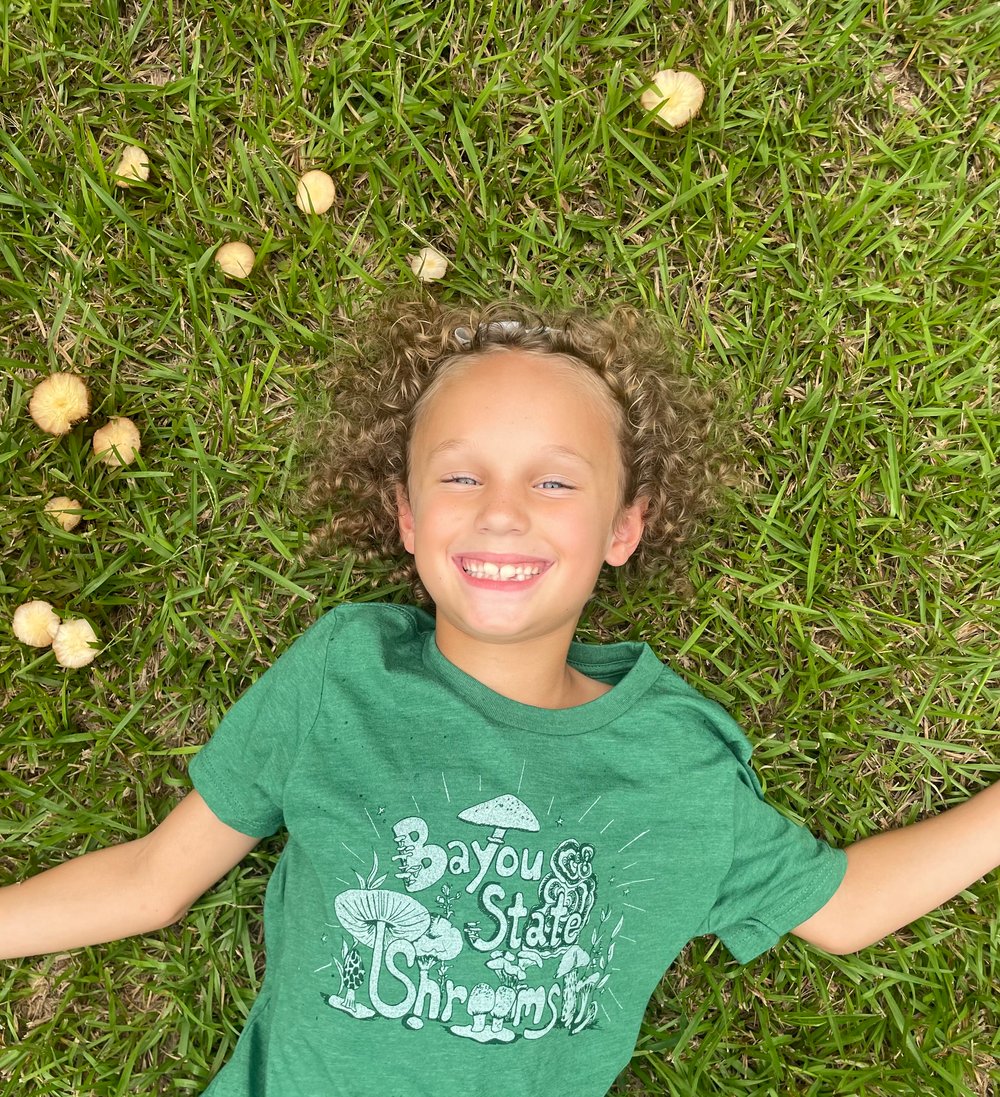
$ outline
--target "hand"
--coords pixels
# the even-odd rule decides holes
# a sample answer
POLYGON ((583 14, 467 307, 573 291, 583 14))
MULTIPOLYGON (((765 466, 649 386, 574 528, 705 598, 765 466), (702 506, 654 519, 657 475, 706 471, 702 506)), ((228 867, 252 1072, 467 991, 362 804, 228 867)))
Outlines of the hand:
POLYGON ((91 852, 0 891, 0 958, 22 957, 99 943, 163 928, 180 918, 197 898, 238 862, 260 841, 228 827, 214 815, 197 792, 191 792, 154 831, 139 840, 91 852))

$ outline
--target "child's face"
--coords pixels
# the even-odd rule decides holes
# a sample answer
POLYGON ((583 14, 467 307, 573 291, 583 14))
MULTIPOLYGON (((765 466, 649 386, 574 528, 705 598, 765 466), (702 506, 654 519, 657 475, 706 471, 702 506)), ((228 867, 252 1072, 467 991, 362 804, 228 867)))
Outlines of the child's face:
POLYGON ((409 491, 399 493, 400 534, 437 609, 437 644, 448 658, 458 653, 462 644, 507 644, 551 639, 567 646, 603 563, 623 564, 634 550, 642 531, 642 502, 621 508, 620 491, 623 476, 611 401, 579 367, 559 357, 500 349, 459 365, 424 406, 411 439, 409 491))

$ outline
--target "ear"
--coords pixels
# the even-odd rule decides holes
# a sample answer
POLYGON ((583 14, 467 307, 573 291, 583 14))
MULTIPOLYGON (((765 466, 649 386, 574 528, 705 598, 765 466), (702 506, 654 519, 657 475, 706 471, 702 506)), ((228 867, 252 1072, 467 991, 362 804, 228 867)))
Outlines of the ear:
POLYGON ((402 483, 396 483, 395 489, 400 537, 406 551, 412 554, 414 550, 414 518, 405 487, 402 483))
POLYGON ((644 519, 649 499, 643 496, 624 508, 616 521, 605 559, 607 563, 613 566, 621 566, 631 557, 640 542, 644 529, 644 519))

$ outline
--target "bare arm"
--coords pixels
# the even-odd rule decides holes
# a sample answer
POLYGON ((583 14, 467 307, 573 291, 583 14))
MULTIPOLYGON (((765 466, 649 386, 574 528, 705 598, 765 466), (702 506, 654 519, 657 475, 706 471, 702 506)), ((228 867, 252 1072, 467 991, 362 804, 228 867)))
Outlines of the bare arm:
POLYGON ((260 841, 228 827, 214 815, 197 792, 190 792, 154 831, 138 840, 87 853, 19 883, 0 889, 0 958, 16 958, 89 945, 160 929, 178 919, 199 896, 236 864, 260 841))
POLYGON ((937 907, 1000 864, 1000 783, 951 809, 907 827, 872 836, 847 848, 848 868, 842 884, 824 907, 792 932, 828 952, 845 953, 861 949, 937 907))

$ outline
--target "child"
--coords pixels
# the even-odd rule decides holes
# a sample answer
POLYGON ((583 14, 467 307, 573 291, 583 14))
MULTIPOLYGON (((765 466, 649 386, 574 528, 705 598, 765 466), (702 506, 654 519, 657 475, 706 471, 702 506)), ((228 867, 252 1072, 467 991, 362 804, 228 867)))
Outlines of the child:
POLYGON ((10 957, 79 946, 169 925, 265 836, 284 826, 289 837, 264 899, 267 973, 237 1050, 207 1091, 212 1095, 407 1097, 440 1092, 600 1097, 628 1061, 649 995, 683 946, 697 934, 718 934, 736 958, 746 962, 789 932, 835 953, 861 948, 931 909, 1000 863, 1000 794, 995 787, 930 820, 837 851, 769 808, 748 765, 749 745, 734 723, 638 643, 580 644, 573 633, 603 566, 662 563, 686 537, 711 492, 708 399, 674 370, 657 334, 626 309, 601 322, 574 315, 545 321, 513 309, 457 314, 424 304, 381 317, 360 356, 339 367, 333 439, 312 496, 341 504, 323 537, 373 555, 393 552, 397 533, 436 612, 391 604, 340 605, 307 631, 240 699, 190 766, 195 790, 145 839, 88 854, 0 892, 0 951, 10 957))

